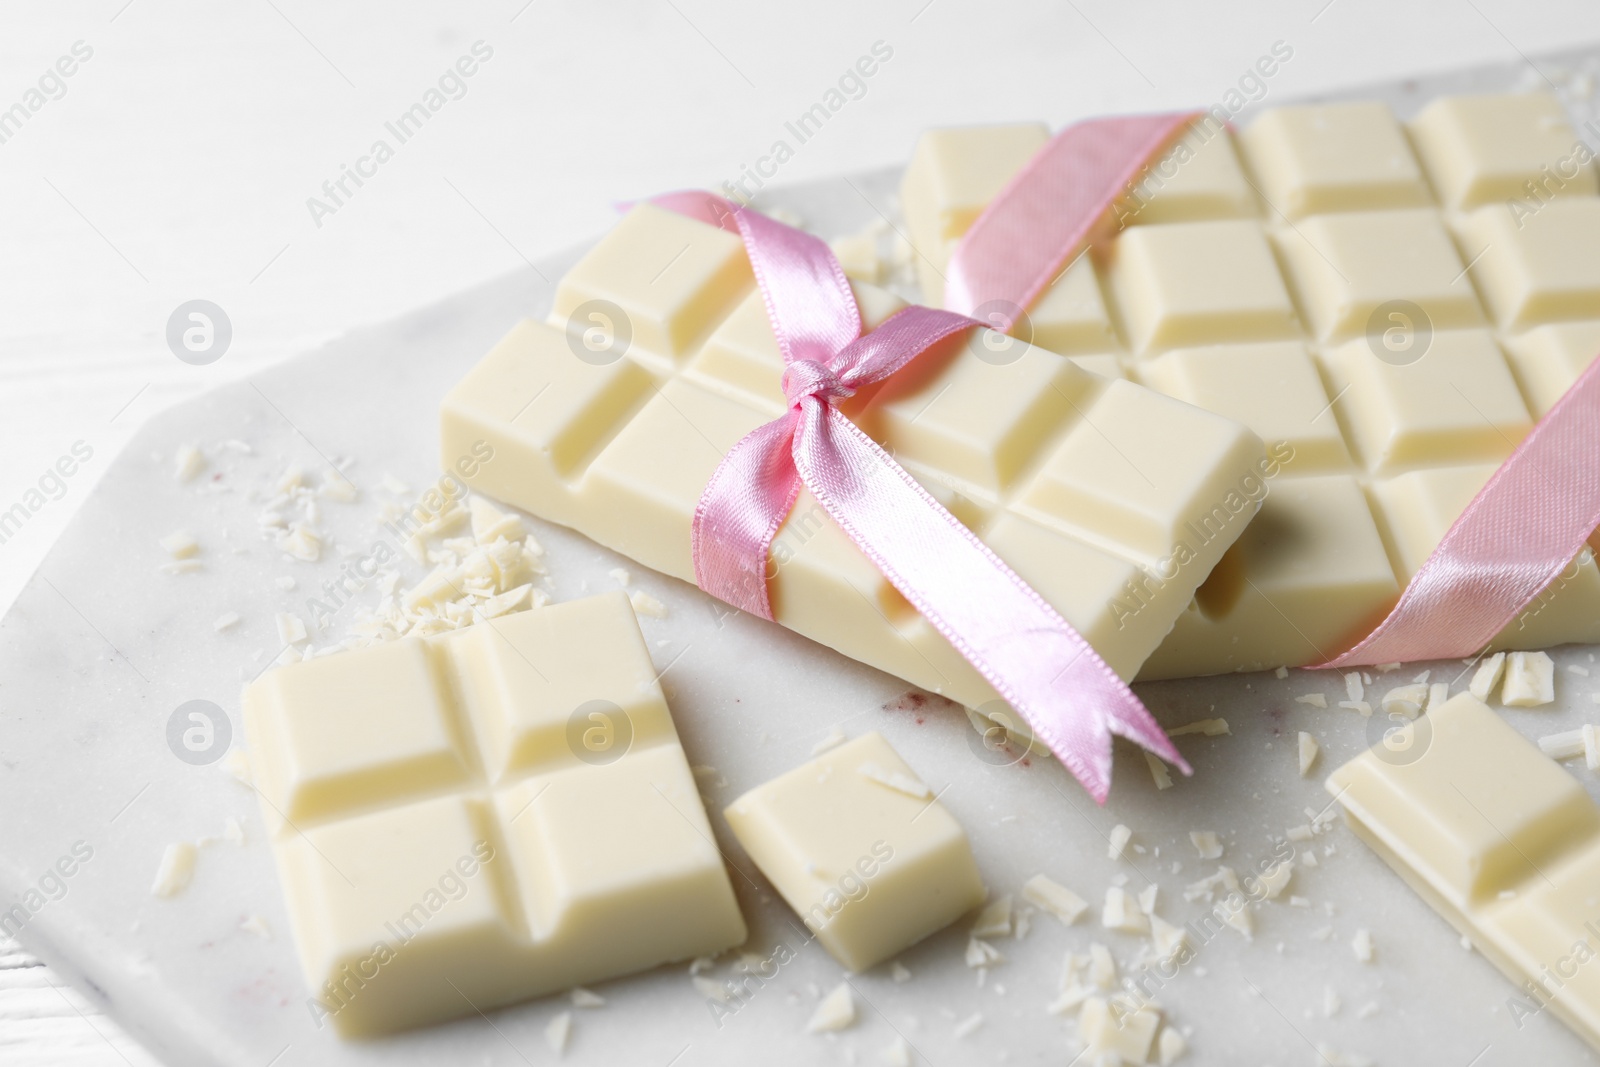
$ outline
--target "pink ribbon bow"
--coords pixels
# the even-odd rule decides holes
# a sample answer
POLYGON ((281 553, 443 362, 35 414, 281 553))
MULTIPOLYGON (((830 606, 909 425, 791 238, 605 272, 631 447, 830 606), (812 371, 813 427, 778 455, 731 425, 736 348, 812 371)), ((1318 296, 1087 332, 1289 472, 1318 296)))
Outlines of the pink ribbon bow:
MULTIPOLYGON (((1473 657, 1563 573, 1600 524, 1600 363, 1591 364, 1515 450, 1459 517, 1407 586, 1392 611, 1374 631, 1319 668, 1332 668, 1400 661, 1473 657)), ((1064 129, 1034 156, 982 213, 956 248, 948 268, 946 306, 969 315, 983 308, 1007 331, 1057 274, 1109 223, 1109 208, 1159 152, 1187 129, 1197 113, 1093 119, 1064 129)))
POLYGON ((742 236, 785 362, 782 383, 789 410, 741 439, 724 457, 698 502, 691 531, 697 584, 712 595, 763 618, 773 619, 765 575, 770 545, 803 485, 900 593, 977 669, 1100 803, 1105 800, 1111 779, 1111 734, 1121 734, 1190 773, 1188 766, 1138 698, 1071 625, 836 407, 838 401, 890 376, 932 345, 979 324, 960 314, 920 307, 905 308, 865 336, 851 286, 828 246, 817 238, 705 193, 660 196, 655 203, 742 236))

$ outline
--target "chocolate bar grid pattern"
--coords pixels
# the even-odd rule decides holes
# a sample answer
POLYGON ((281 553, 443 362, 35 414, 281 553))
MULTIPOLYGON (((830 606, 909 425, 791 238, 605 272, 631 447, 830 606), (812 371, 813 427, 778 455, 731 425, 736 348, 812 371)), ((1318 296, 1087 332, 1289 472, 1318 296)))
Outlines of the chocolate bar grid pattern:
POLYGON ((511 615, 433 638, 404 640, 281 668, 257 681, 244 698, 253 765, 307 982, 342 1033, 367 1034, 408 1027, 728 947, 746 936, 710 827, 630 605, 620 592, 511 615), (467 890, 456 900, 439 881, 453 870, 467 890), (379 942, 391 947, 393 962, 368 963, 379 942), (610 728, 612 732, 585 748, 580 731, 610 728), (472 875, 457 866, 470 857, 481 862, 472 875), (591 720, 585 706, 608 717, 591 720))
MULTIPOLYGON (((1284 441, 1295 451, 1256 518, 1146 665, 1141 677, 1185 676, 1316 662, 1337 652, 1376 622, 1484 481, 1600 349, 1600 206, 1595 175, 1557 101, 1545 95, 1440 98, 1404 127, 1381 102, 1281 108, 1264 112, 1237 137, 1205 120, 1159 161, 1115 209, 1127 229, 1071 266, 1032 307, 1033 342, 1067 354, 1100 373, 1126 377, 1243 422, 1273 446, 1284 441), (1416 325, 1418 307, 1432 326, 1431 347, 1415 362, 1384 344, 1384 329, 1408 325, 1379 309, 1391 301, 1416 325)), ((1049 135, 1042 125, 939 131, 923 137, 901 196, 927 302, 937 304, 950 251, 982 207, 1049 135)), ((1600 572, 1587 548, 1564 576, 1499 637, 1496 647, 1535 648, 1558 643, 1600 641, 1600 572)))
MULTIPOLYGON (((748 432, 783 413, 782 359, 739 237, 647 204, 636 207, 562 280, 549 323, 522 323, 451 392, 442 407, 442 448, 446 457, 486 439, 501 458, 480 467, 473 488, 580 531, 655 569, 692 581, 690 522, 700 495, 724 453, 748 432)), ((846 400, 840 407, 1073 623, 1123 676, 1131 678, 1254 511, 1254 502, 1226 512, 1219 503, 1262 462, 1261 442, 1237 424, 1137 386, 1089 374, 1068 359, 989 331, 951 339, 886 382, 846 400), (1195 557, 1162 582, 1145 577, 1186 536, 1195 557)), ((770 586, 779 622, 853 657, 975 707, 995 697, 992 688, 889 584, 804 491, 773 545, 770 586)), ((866 327, 874 327, 903 305, 888 292, 859 282, 854 288, 866 327)))

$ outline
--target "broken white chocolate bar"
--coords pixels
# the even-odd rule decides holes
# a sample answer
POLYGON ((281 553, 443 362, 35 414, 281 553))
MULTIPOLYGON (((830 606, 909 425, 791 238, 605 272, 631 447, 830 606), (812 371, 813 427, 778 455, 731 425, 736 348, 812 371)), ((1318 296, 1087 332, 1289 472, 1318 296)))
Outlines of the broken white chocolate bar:
MULTIPOLYGON (((1591 159, 1552 96, 1529 94, 1441 98, 1404 126, 1379 102, 1284 107, 1265 111, 1237 135, 1206 117, 1141 173, 1113 209, 1121 232, 1069 266, 1035 302, 1018 334, 1106 374, 1119 375, 1241 422, 1259 433, 1283 464, 1259 515, 1223 559, 1141 672, 1143 678, 1172 677, 1321 662, 1342 651, 1378 622, 1477 490, 1600 350, 1600 200, 1591 159)), ((939 305, 949 256, 980 213, 1049 136, 1042 125, 933 130, 919 142, 901 192, 926 304, 939 305)), ((1519 648, 1600 640, 1600 569, 1588 548, 1499 638, 1498 646, 1519 648)))
POLYGON ((655 673, 625 593, 523 611, 431 638, 412 638, 290 665, 263 676, 244 695, 244 715, 252 763, 314 1012, 346 1035, 370 1035, 415 1026, 738 945, 747 933, 655 673))
POLYGON ((1327 783, 1353 829, 1431 905, 1519 987, 1539 990, 1524 1008, 1531 1015, 1545 1005, 1595 1047, 1600 1049, 1600 971, 1580 965, 1600 949, 1600 811, 1581 784, 1472 695, 1463 693, 1399 729, 1331 775, 1327 783))
MULTIPOLYGON (((882 383, 844 400, 840 408, 1061 613, 1125 679, 1132 676, 1187 606, 1200 582, 1254 514, 1271 467, 1258 439, 1235 423, 1141 387, 1092 375, 1065 358, 987 330, 949 338, 882 383)), ((748 433, 784 413, 783 360, 739 237, 649 204, 635 206, 560 282, 550 323, 521 323, 443 400, 441 446, 447 455, 476 440, 492 443, 497 459, 470 478, 473 488, 578 530, 658 570, 692 582, 691 525, 697 502, 725 452, 748 433)), ((880 573, 807 492, 802 492, 771 548, 768 576, 777 621, 833 648, 970 706, 995 699, 994 690, 880 573)), ((874 328, 902 305, 892 294, 859 282, 853 286, 866 328, 874 328)))
POLYGON ((723 812, 738 839, 760 869, 833 957, 852 971, 864 970, 944 927, 983 902, 985 894, 965 832, 880 734, 870 732, 740 796, 723 812))

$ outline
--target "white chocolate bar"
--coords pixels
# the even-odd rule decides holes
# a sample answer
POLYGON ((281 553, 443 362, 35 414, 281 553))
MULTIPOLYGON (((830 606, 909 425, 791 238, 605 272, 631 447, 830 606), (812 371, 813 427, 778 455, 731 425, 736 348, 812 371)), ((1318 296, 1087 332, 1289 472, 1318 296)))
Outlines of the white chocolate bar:
MULTIPOLYGON (((1224 558, 1139 675, 1147 679, 1313 663, 1335 655, 1372 628, 1496 467, 1600 350, 1600 191, 1593 163, 1553 97, 1529 94, 1439 98, 1404 126, 1380 102, 1288 107, 1265 111, 1237 136, 1205 118, 1153 164, 1114 207, 1121 232, 1071 266, 1030 308, 1032 343, 1242 422, 1284 460, 1260 514, 1224 558)), ((919 141, 901 193, 926 303, 939 304, 946 264, 962 234, 1047 135, 1042 125, 933 130, 919 141)), ((1497 648, 1600 641, 1600 569, 1586 548, 1559 579, 1497 638, 1497 648)))
POLYGON ((1523 991, 1515 999, 1527 1016, 1548 1007, 1595 1048, 1600 1049, 1600 972, 1581 964, 1600 949, 1600 811, 1579 782, 1470 694, 1461 694, 1401 729, 1333 773, 1326 784, 1342 806, 1348 823, 1393 869, 1523 991))
POLYGON ((747 933, 660 687, 625 593, 526 610, 431 638, 414 638, 290 665, 263 676, 244 695, 244 715, 253 769, 310 995, 307 1009, 345 1035, 368 1036, 440 1020, 738 945, 747 933))
POLYGON ((985 893, 965 832, 881 735, 870 732, 740 796, 723 813, 744 849, 829 953, 849 970, 859 972, 889 958, 982 904, 985 893))
MULTIPOLYGON (((1249 521, 1271 465, 1254 435, 1225 419, 1124 381, 1104 379, 1053 353, 985 331, 949 339, 879 386, 866 388, 840 407, 1057 609, 1124 678, 1131 678, 1189 603, 1197 586, 1249 521)), ((781 355, 738 237, 646 203, 633 208, 559 283, 551 322, 520 324, 443 400, 441 446, 446 456, 475 441, 491 442, 498 458, 469 479, 474 489, 573 528, 658 570, 693 581, 689 531, 697 501, 724 453, 745 434, 785 412, 781 355)), ((807 492, 803 492, 770 550, 769 581, 777 621, 855 658, 974 707, 996 698, 993 689, 885 579, 807 492)), ((854 284, 866 327, 878 324, 903 305, 884 289, 854 284)))

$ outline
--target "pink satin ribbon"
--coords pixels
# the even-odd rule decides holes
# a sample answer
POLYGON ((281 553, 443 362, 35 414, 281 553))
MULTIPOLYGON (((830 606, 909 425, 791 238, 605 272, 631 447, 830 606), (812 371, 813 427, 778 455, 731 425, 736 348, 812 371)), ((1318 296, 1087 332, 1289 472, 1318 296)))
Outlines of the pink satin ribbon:
POLYGON ((1328 668, 1473 656, 1484 648, 1562 574, 1600 524, 1600 361, 1592 362, 1481 489, 1407 585, 1394 609, 1372 632, 1347 651, 1318 667, 1328 668))
POLYGON ((785 362, 782 383, 789 410, 736 443, 716 469, 697 506, 691 533, 696 580, 703 590, 753 614, 773 619, 765 575, 770 545, 803 485, 887 579, 992 685, 1099 802, 1104 802, 1112 776, 1111 734, 1127 737, 1189 773, 1189 767, 1136 696, 1072 626, 835 406, 861 388, 889 377, 928 348, 978 324, 963 315, 921 307, 905 308, 865 336, 851 286, 826 243, 810 235, 705 193, 676 193, 655 199, 655 204, 738 233, 743 239, 785 362))
MULTIPOLYGON (((1600 363, 1593 363, 1516 449, 1463 512, 1406 587, 1393 610, 1368 636, 1318 668, 1336 668, 1400 661, 1471 657, 1483 649, 1564 572, 1600 524, 1600 363)), ((1098 118, 1061 130, 1012 180, 980 216, 954 251, 948 270, 945 306, 1010 326, 1056 276, 1110 224, 1110 208, 1138 173, 1195 118, 1195 114, 1098 118)))
POLYGON ((1064 129, 1051 139, 1012 179, 983 212, 960 241, 946 270, 945 307, 971 316, 981 310, 983 319, 1005 332, 1073 259, 1111 226, 1110 206, 1128 189, 1145 165, 1186 129, 1196 113, 1092 119, 1064 129))

